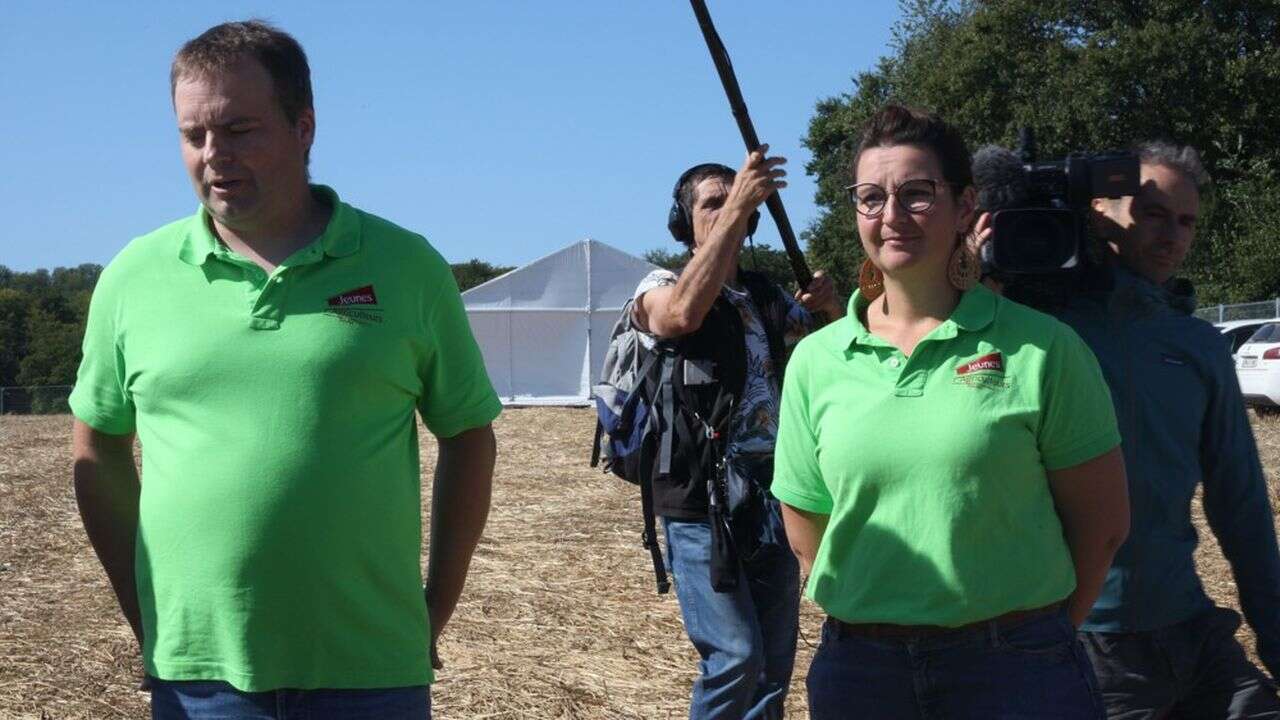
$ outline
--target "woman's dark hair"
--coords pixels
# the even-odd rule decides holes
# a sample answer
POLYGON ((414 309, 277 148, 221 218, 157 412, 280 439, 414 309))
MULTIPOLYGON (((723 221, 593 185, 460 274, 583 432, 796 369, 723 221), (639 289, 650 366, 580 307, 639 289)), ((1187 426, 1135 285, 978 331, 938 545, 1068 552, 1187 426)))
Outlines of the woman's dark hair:
POLYGON ((859 146, 853 160, 852 173, 856 182, 857 164, 863 152, 870 148, 916 145, 930 150, 938 160, 943 177, 948 182, 962 188, 973 185, 972 158, 966 142, 958 131, 935 114, 891 103, 882 108, 864 124, 859 146))

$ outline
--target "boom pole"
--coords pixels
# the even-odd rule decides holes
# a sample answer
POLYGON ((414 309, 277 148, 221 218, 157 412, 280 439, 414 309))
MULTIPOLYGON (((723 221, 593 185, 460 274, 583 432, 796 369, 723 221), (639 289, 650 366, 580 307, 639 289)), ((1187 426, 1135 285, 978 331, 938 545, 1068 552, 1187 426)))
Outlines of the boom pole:
MULTIPOLYGON (((748 152, 752 152, 759 148, 760 142, 750 117, 728 54, 714 26, 704 0, 690 0, 701 31, 706 42, 748 152)), ((812 279, 812 275, 794 234, 779 193, 775 191, 766 198, 766 206, 776 225, 797 282, 802 290, 808 287, 812 279)))

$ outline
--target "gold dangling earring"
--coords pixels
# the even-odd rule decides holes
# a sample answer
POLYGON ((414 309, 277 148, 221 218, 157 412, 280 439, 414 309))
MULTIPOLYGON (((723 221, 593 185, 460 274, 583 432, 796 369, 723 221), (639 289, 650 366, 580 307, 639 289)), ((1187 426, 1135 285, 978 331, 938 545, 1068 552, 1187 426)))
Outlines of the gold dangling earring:
POLYGON ((859 289, 863 296, 868 302, 873 301, 884 293, 883 274, 870 260, 866 258, 860 269, 858 281, 859 289))
POLYGON ((977 258, 969 250, 963 238, 951 255, 948 267, 948 278, 951 284, 958 290, 965 292, 976 286, 981 278, 981 270, 977 258))

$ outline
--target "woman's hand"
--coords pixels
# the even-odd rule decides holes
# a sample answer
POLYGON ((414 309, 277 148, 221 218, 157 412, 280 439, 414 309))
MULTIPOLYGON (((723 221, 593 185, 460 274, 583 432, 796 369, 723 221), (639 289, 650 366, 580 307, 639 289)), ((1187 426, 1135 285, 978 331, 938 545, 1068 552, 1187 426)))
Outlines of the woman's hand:
POLYGON ((788 542, 799 563, 802 576, 807 577, 811 574, 813 565, 830 517, 829 515, 810 512, 782 503, 781 508, 784 526, 788 542))
POLYGON ((1077 628, 1082 624, 1099 596, 1114 554, 1126 538, 1130 522, 1129 500, 1123 456, 1119 447, 1076 466, 1047 472, 1050 488, 1074 565, 1078 585, 1067 600, 1069 616, 1077 628))

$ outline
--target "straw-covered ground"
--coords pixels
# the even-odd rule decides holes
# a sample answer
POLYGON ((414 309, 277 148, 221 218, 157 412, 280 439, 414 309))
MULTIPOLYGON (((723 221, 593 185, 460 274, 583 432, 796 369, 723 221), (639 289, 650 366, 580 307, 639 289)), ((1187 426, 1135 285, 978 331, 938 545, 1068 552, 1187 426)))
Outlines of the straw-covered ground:
MULTIPOLYGON (((593 413, 584 409, 515 409, 506 411, 496 424, 500 447, 493 508, 485 538, 475 558, 465 596, 440 648, 446 667, 432 693, 438 718, 683 718, 697 657, 684 637, 674 596, 656 597, 646 553, 639 547, 639 502, 635 489, 586 466, 593 426, 593 413)), ((147 716, 147 696, 135 690, 140 666, 132 638, 117 612, 111 592, 81 529, 69 478, 70 417, 0 417, 0 718, 136 718, 147 716)), ((1198 560, 1210 593, 1219 603, 1238 606, 1229 570, 1201 517, 1203 545, 1198 560)), ((803 679, 817 635, 821 614, 807 600, 802 606, 802 635, 789 707, 791 717, 805 717, 803 679)), ((1280 419, 1261 419, 1254 422, 1275 508, 1280 487, 1280 419)), ((434 444, 424 432, 424 468, 434 467, 434 444)), ((1246 629, 1241 639, 1253 648, 1246 629)))

